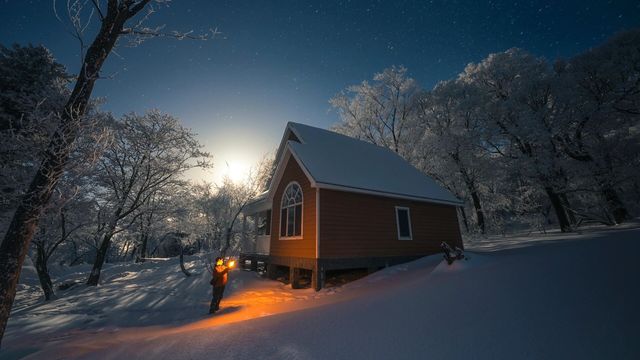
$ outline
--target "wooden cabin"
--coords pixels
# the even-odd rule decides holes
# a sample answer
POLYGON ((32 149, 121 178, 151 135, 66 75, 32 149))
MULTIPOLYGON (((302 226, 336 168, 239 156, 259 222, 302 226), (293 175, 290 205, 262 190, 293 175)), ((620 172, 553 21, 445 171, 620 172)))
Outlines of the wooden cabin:
POLYGON ((439 246, 442 241, 463 248, 457 214, 461 201, 433 180, 416 169, 395 153, 386 148, 381 147, 327 130, 290 122, 286 128, 276 155, 276 170, 268 190, 245 208, 244 213, 254 218, 257 227, 254 252, 267 263, 267 273, 272 274, 276 266, 289 267, 292 287, 297 287, 301 269, 311 271, 312 285, 317 291, 323 287, 326 270, 365 268, 371 270, 408 261, 442 251, 439 246))

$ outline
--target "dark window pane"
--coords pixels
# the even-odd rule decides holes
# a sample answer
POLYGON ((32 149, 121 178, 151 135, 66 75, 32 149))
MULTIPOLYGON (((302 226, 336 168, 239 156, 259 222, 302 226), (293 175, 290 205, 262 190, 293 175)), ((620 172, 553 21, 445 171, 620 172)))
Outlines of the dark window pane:
POLYGON ((295 205, 295 236, 300 236, 301 234, 301 230, 302 218, 301 220, 302 214, 302 207, 301 205, 297 205, 296 207, 295 205))
POLYGON ((286 227, 287 213, 287 209, 285 208, 281 210, 280 227, 280 236, 286 236, 286 227))
POLYGON ((265 227, 265 231, 264 229, 265 235, 270 235, 271 225, 271 210, 267 210, 266 212, 265 227))
POLYGON ((289 209, 288 207, 287 226, 287 236, 293 236, 294 234, 294 225, 295 213, 294 208, 290 207, 289 209))
POLYGON ((407 237, 407 238, 411 236, 410 231, 409 218, 409 214, 408 210, 404 209, 397 209, 398 220, 399 234, 400 237, 407 237))
POLYGON ((299 186, 295 185, 295 189, 296 189, 294 201, 296 203, 301 203, 302 201, 302 191, 299 186))

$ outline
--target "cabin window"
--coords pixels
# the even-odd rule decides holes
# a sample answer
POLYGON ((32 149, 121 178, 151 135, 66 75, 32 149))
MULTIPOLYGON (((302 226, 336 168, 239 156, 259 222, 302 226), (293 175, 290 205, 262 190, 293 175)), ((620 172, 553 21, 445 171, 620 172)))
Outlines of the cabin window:
POLYGON ((405 207, 395 207, 398 238, 400 240, 412 240, 411 222, 410 217, 410 212, 409 208, 405 207))
POLYGON ((257 234, 260 235, 270 235, 271 221, 271 210, 267 210, 259 213, 257 217, 257 234))
POLYGON ((283 194, 281 205, 280 224, 280 238, 291 238, 300 237, 302 233, 302 211, 303 195, 302 190, 299 184, 295 182, 291 182, 286 188, 283 194))

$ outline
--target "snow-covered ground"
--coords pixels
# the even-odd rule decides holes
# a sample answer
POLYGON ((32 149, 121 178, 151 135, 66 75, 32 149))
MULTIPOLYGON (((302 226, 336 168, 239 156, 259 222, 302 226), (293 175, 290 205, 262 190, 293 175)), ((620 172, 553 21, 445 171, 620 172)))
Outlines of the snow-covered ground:
MULTIPOLYGON (((437 255, 386 269, 341 287, 315 292, 309 289, 293 290, 281 283, 260 278, 251 272, 233 271, 222 311, 213 317, 206 315, 210 290, 202 259, 195 257, 188 263, 195 275, 187 278, 180 272, 176 260, 110 265, 105 270, 102 284, 97 289, 80 285, 60 293, 60 299, 47 303, 40 303, 37 282, 32 269, 25 269, 13 313, 0 352, 0 359, 27 358, 36 359, 85 358, 133 359, 138 358, 161 359, 264 359, 478 359, 510 358, 640 359, 640 237, 640 229, 622 229, 566 236, 526 237, 526 247, 514 247, 523 242, 505 238, 473 242, 469 260, 449 266, 437 255)), ((76 268, 60 277, 62 282, 84 279, 89 268, 76 268)))

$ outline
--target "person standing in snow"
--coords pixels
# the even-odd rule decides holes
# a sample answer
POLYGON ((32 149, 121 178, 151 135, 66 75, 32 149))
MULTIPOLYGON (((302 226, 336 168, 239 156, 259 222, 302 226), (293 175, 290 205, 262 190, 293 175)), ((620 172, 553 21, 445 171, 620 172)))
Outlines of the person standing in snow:
POLYGON ((226 284, 227 284, 229 267, 224 264, 223 258, 217 257, 215 261, 215 266, 213 270, 212 277, 210 283, 213 287, 213 295, 210 306, 209 313, 214 314, 218 309, 223 296, 226 284))

